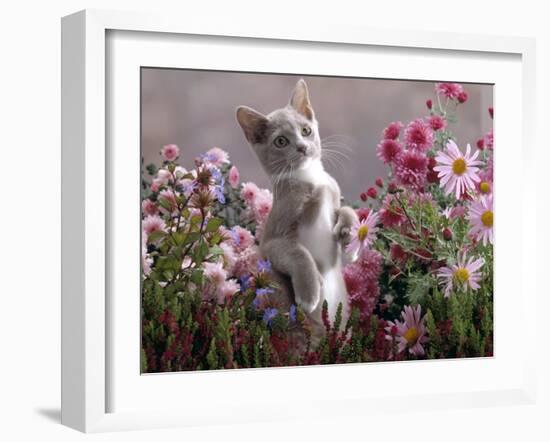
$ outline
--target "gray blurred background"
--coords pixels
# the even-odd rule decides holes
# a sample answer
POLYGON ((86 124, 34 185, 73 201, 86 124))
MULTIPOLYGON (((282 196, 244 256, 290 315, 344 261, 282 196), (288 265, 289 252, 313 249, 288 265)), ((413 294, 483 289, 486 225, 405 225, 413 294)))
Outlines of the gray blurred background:
MULTIPOLYGON (((338 149, 350 157, 342 168, 326 164, 327 170, 336 178, 347 200, 357 200, 360 192, 372 185, 377 176, 385 177, 388 169, 376 156, 376 148, 384 128, 392 121, 401 121, 406 125, 410 120, 428 115, 425 103, 428 98, 435 102, 434 82, 301 76, 291 75, 219 72, 174 69, 142 68, 142 153, 145 163, 161 163, 159 152, 163 145, 173 143, 180 147, 180 162, 185 167, 191 167, 196 156, 215 146, 228 151, 232 162, 238 167, 243 181, 253 181, 262 187, 270 187, 268 179, 248 145, 235 118, 235 108, 243 103, 265 114, 288 103, 292 89, 299 78, 304 78, 308 85, 311 101, 319 123, 321 138, 336 136, 329 141, 337 141, 348 146, 338 149)), ((458 108, 458 123, 450 125, 462 148, 468 143, 474 144, 493 126, 486 109, 493 103, 493 87, 489 85, 463 84, 470 98, 458 108)))

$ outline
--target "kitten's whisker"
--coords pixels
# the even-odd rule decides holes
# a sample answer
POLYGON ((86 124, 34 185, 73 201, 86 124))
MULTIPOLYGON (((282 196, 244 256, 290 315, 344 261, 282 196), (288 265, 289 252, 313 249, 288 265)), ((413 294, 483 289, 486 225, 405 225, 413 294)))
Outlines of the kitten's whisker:
POLYGON ((349 161, 351 161, 351 158, 346 154, 342 152, 330 149, 323 149, 322 154, 324 155, 328 155, 337 156, 340 158, 344 158, 349 161))

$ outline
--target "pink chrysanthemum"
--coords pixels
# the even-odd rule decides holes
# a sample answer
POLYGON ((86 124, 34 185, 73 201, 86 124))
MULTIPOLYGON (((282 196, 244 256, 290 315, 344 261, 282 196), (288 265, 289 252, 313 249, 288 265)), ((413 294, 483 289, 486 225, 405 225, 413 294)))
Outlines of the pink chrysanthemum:
POLYGON ((218 287, 222 285, 225 281, 227 277, 227 273, 223 266, 223 262, 214 262, 216 263, 208 262, 203 262, 202 267, 204 274, 206 278, 214 287, 218 287))
POLYGON ((483 245, 487 245, 489 243, 493 244, 493 195, 488 195, 486 196, 481 196, 479 200, 472 203, 470 207, 468 218, 472 227, 468 233, 477 240, 482 241, 483 245))
POLYGON ((385 228, 390 228, 401 224, 405 219, 403 211, 399 204, 394 195, 388 194, 384 199, 382 207, 379 212, 379 218, 381 222, 385 228))
POLYGON ((466 255, 464 253, 458 257, 457 263, 450 266, 442 267, 439 271, 438 276, 446 286, 445 287, 445 297, 449 297, 453 290, 453 289, 465 291, 469 288, 473 290, 476 290, 480 288, 479 282, 481 279, 481 274, 480 269, 485 263, 483 258, 474 259, 474 257, 470 257, 466 262, 466 255))
POLYGON ((252 182, 247 182, 242 184, 240 195, 245 201, 248 205, 252 204, 256 197, 260 191, 259 187, 254 183, 252 182))
POLYGON ((221 304, 227 299, 232 297, 236 293, 240 290, 240 286, 236 279, 230 279, 225 281, 218 287, 216 291, 217 299, 218 303, 221 304))
POLYGON ((485 137, 485 145, 491 150, 495 149, 494 148, 494 139, 493 130, 491 129, 487 134, 485 137))
POLYGON ((487 169, 480 172, 479 175, 480 181, 476 184, 476 188, 481 195, 487 195, 492 194, 493 190, 493 179, 491 170, 487 169))
POLYGON ((356 210, 356 213, 360 221, 362 221, 366 219, 371 211, 369 208, 365 207, 361 207, 356 210))
POLYGON ((150 199, 146 199, 142 201, 142 210, 145 215, 154 215, 158 213, 158 208, 155 203, 151 200, 150 199))
POLYGON ((443 216, 450 220, 458 218, 464 217, 466 213, 464 206, 460 205, 452 207, 447 207, 446 209, 442 211, 443 216))
POLYGON ((177 211, 178 207, 177 203, 176 196, 172 190, 165 189, 159 193, 159 201, 161 205, 160 210, 164 213, 173 213, 177 211))
POLYGON ((254 217, 257 223, 263 223, 267 218, 272 209, 273 199, 271 192, 267 191, 262 191, 257 194, 253 204, 253 211, 254 217))
POLYGON ((399 121, 390 123, 384 130, 383 133, 383 139, 392 140, 396 140, 399 136, 400 132, 403 127, 403 123, 399 121))
POLYGON ((401 184, 412 187, 417 190, 421 190, 424 186, 428 169, 428 159, 425 154, 419 151, 409 149, 403 152, 395 166, 395 173, 396 177, 401 184))
POLYGON ((433 169, 439 172, 440 184, 444 189, 446 194, 454 192, 457 199, 460 199, 461 195, 469 190, 474 190, 475 184, 480 181, 478 174, 479 168, 477 167, 483 163, 476 159, 480 153, 477 149, 471 156, 471 148, 469 144, 467 146, 466 154, 462 154, 453 140, 449 140, 447 144, 447 148, 445 152, 439 152, 436 158, 438 165, 433 169))
POLYGON ((438 115, 432 115, 428 118, 428 122, 433 131, 437 131, 445 128, 446 126, 446 120, 442 117, 438 115))
POLYGON ((404 136, 405 143, 408 148, 418 150, 424 152, 433 147, 434 137, 433 131, 429 124, 420 118, 410 122, 405 129, 404 136))
POLYGON ((231 238, 230 241, 233 246, 237 251, 241 251, 248 248, 254 244, 254 237, 252 233, 247 229, 237 225, 229 230, 229 234, 231 238))
POLYGON ((166 169, 162 169, 162 168, 157 171, 156 179, 157 179, 159 183, 164 184, 165 184, 169 183, 172 178, 172 174, 166 169))
POLYGON ((380 294, 379 283, 379 279, 381 272, 383 259, 381 254, 377 250, 364 249, 361 253, 359 259, 355 262, 346 266, 343 273, 351 305, 359 310, 362 318, 365 319, 371 315, 376 305, 380 294))
POLYGON ((233 272, 236 277, 240 277, 248 275, 256 271, 257 265, 258 260, 260 259, 260 255, 258 249, 255 245, 253 245, 241 251, 236 254, 236 260, 233 272))
POLYGON ((231 274, 235 265, 236 261, 236 257, 234 249, 232 245, 228 241, 224 241, 219 244, 219 246, 223 251, 223 255, 224 267, 230 275, 231 274))
POLYGON ((464 91, 463 87, 459 84, 455 83, 436 83, 435 90, 436 94, 444 96, 451 99, 456 99, 464 91))
POLYGON ((414 308, 410 306, 405 306, 401 314, 402 321, 388 321, 388 325, 385 329, 387 333, 386 339, 391 341, 397 338, 397 350, 399 354, 408 348, 409 352, 416 356, 423 356, 425 352, 422 345, 427 341, 425 322, 426 316, 421 318, 421 306, 418 305, 414 308))
POLYGON ((394 162, 398 159, 401 154, 403 150, 401 143, 399 141, 391 139, 384 139, 380 141, 377 147, 377 155, 385 164, 389 164, 394 162))
POLYGON ((174 161, 179 155, 179 151, 180 153, 178 146, 174 144, 169 144, 162 147, 161 154, 165 160, 170 161, 174 161))
POLYGON ((141 253, 142 273, 146 276, 150 274, 151 268, 152 263, 153 265, 153 259, 148 255, 147 250, 147 239, 143 234, 142 239, 142 249, 141 253))
POLYGON ((229 163, 229 156, 227 152, 222 149, 218 147, 214 147, 207 151, 205 157, 208 162, 218 167, 225 163, 229 163))
POLYGON ((163 219, 157 215, 150 215, 145 217, 142 221, 142 228, 144 233, 148 236, 152 233, 156 231, 166 231, 166 225, 163 219))
POLYGON ((236 166, 232 166, 229 171, 228 176, 228 181, 232 188, 237 188, 240 179, 240 175, 239 171, 236 166))
POLYGON ((351 254, 360 253, 364 248, 368 248, 374 240, 378 229, 376 225, 378 221, 378 214, 371 211, 365 219, 361 221, 357 221, 352 227, 351 232, 351 240, 346 248, 346 252, 351 254))

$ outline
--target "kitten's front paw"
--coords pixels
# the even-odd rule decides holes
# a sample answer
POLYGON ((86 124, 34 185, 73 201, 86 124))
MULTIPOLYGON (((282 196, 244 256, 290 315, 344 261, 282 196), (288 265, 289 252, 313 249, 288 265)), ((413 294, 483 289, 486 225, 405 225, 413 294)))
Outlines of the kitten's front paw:
POLYGON ((338 224, 335 228, 333 232, 334 236, 335 236, 336 240, 340 242, 342 246, 346 247, 350 242, 351 240, 351 227, 346 225, 342 225, 338 224))

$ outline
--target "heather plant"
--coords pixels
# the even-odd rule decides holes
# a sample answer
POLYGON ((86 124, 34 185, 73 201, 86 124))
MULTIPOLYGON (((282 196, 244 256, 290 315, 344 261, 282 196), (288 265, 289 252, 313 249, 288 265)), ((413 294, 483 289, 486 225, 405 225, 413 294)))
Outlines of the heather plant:
POLYGON ((493 349, 493 198, 492 154, 494 147, 492 131, 478 140, 475 148, 462 148, 452 132, 457 107, 468 101, 467 91, 456 83, 437 83, 434 97, 426 102, 428 114, 405 124, 393 121, 382 132, 376 154, 388 166, 388 176, 367 184, 354 204, 359 220, 352 230, 349 247, 359 258, 343 269, 351 311, 350 319, 342 325, 342 305, 331 323, 326 304, 322 316, 325 333, 320 342, 313 344, 306 316, 298 305, 283 307, 272 300, 279 287, 270 277, 270 262, 261 258, 258 245, 273 199, 270 191, 240 180, 239 171, 224 150, 215 147, 194 160, 194 167, 188 170, 179 165, 179 147, 170 144, 161 149, 162 164, 144 167, 142 186, 142 283, 141 288, 142 372, 155 372, 365 362, 396 360, 491 356, 493 349))

